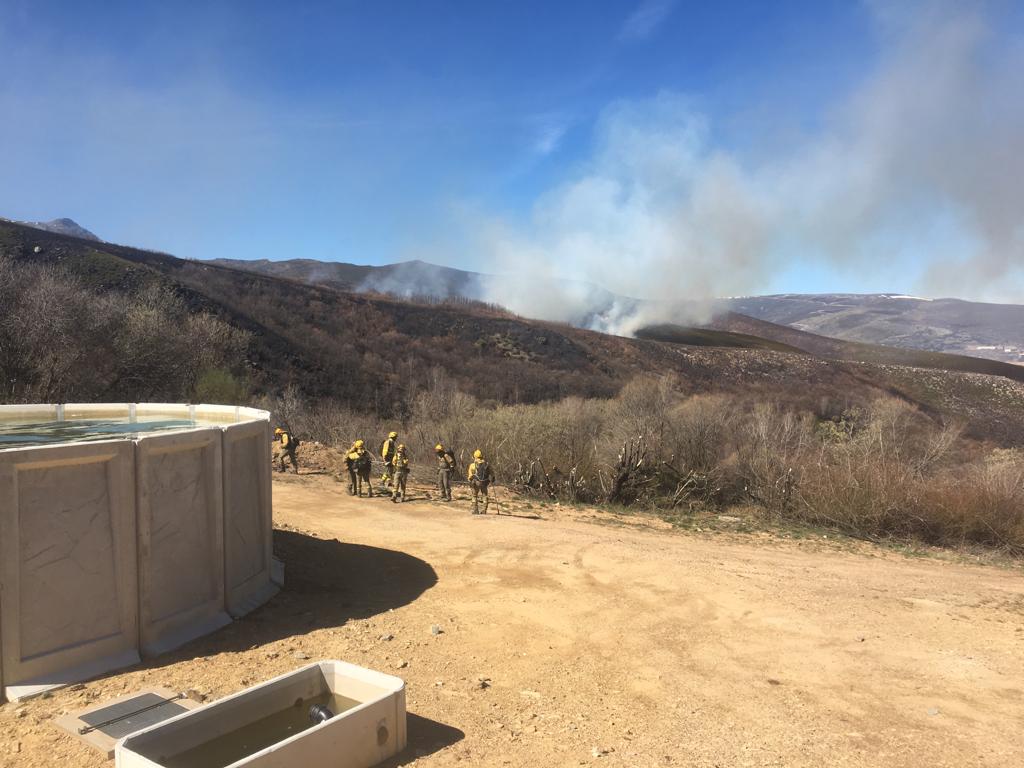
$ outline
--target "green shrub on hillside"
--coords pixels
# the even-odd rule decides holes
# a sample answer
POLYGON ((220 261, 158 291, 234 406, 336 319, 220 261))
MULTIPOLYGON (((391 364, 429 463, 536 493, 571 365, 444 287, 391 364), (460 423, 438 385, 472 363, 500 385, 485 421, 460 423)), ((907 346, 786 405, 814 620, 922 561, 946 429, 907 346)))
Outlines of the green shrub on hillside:
POLYGON ((199 373, 191 399, 194 403, 213 403, 238 404, 246 402, 249 397, 248 385, 241 378, 225 368, 208 368, 199 373))

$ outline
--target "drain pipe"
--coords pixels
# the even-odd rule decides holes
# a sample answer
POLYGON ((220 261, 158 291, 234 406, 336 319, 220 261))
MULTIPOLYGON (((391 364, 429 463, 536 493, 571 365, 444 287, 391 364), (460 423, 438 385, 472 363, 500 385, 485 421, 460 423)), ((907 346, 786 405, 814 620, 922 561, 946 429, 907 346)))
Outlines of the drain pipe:
POLYGON ((315 704, 310 707, 309 714, 309 719, 314 725, 322 723, 334 717, 336 715, 327 707, 320 704, 315 704))

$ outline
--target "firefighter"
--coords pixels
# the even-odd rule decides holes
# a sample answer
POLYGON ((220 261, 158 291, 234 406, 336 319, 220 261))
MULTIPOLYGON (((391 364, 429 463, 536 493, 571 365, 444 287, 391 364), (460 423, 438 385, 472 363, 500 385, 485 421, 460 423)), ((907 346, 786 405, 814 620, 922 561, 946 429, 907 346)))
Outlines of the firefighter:
POLYGON ((392 482, 391 470, 392 462, 395 454, 398 434, 396 431, 391 431, 386 440, 382 443, 381 452, 381 456, 384 466, 381 481, 382 489, 386 489, 392 482))
POLYGON ((439 443, 435 447, 438 465, 438 484, 441 494, 442 501, 452 501, 451 483, 455 468, 455 461, 454 456, 451 451, 445 449, 443 445, 439 443))
POLYGON ((473 492, 473 499, 474 505, 473 514, 486 514, 489 504, 489 497, 488 492, 490 484, 493 480, 493 470, 483 456, 482 451, 478 449, 473 453, 474 461, 470 464, 467 476, 473 492), (479 508, 479 497, 483 495, 483 512, 479 508))
POLYGON ((367 490, 369 499, 374 497, 371 480, 372 470, 372 457, 370 451, 363 448, 358 451, 359 456, 356 462, 356 466, 357 478, 359 482, 358 493, 360 497, 364 484, 367 490))
POLYGON ((394 483, 392 497, 392 501, 397 503, 400 496, 403 503, 406 499, 406 486, 409 473, 409 459, 404 444, 399 444, 392 460, 392 464, 394 483))
POLYGON ((357 439, 350 448, 345 457, 345 465, 349 475, 350 484, 349 489, 350 495, 361 495, 361 478, 359 473, 359 469, 363 461, 366 454, 363 440, 357 439))
POLYGON ((296 474, 298 474, 298 470, 296 452, 298 441, 288 430, 279 427, 274 430, 274 442, 275 442, 273 454, 274 463, 280 465, 280 472, 286 472, 286 460, 290 462, 296 474))

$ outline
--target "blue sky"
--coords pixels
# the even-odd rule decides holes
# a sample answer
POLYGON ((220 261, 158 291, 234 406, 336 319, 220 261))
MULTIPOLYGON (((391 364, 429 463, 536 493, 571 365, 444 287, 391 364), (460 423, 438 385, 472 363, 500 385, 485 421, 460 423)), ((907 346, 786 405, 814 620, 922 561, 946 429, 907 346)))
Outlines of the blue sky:
MULTIPOLYGON (((70 216, 107 239, 197 258, 315 258, 380 264, 414 257, 492 272, 530 262, 546 274, 587 277, 614 288, 616 262, 659 274, 700 273, 682 292, 917 291, 938 262, 954 264, 975 259, 974 200, 962 203, 963 179, 935 179, 936 200, 924 199, 921 166, 881 174, 902 193, 879 195, 897 205, 897 222, 870 212, 870 226, 816 215, 792 188, 822 183, 821 156, 841 154, 855 128, 870 135, 873 126, 842 118, 862 96, 872 105, 900 101, 886 92, 888 71, 913 44, 919 20, 939 15, 948 28, 980 19, 983 41, 1009 53, 994 64, 971 63, 996 79, 1018 62, 1022 13, 1013 3, 982 4, 966 21, 951 4, 846 2, 695 2, 660 0, 609 2, 124 2, 94 3, 0 0, 0 215, 21 220, 70 216), (667 147, 666 162, 692 163, 669 181, 619 161, 623 146, 667 147), (738 206, 752 215, 749 237, 706 236, 703 221, 724 219, 738 206), (700 264, 721 258, 748 278, 731 282, 704 275, 700 264), (603 183, 614 212, 586 203, 603 183), (634 251, 628 243, 643 239, 653 224, 666 234, 634 251), (569 244, 597 242, 608 252, 595 258, 569 244), (795 202, 773 209, 775 184, 795 202), (792 237, 779 222, 806 216, 792 237), (675 137, 690 130, 699 137, 685 148, 675 137), (675 223, 677 209, 687 210, 685 225, 675 223)), ((638 294, 660 293, 640 280, 624 287, 638 294)), ((985 104, 1000 121, 1000 91, 985 104)), ((969 124, 949 142, 978 135, 969 124)), ((991 294, 988 282, 970 291, 991 294)))

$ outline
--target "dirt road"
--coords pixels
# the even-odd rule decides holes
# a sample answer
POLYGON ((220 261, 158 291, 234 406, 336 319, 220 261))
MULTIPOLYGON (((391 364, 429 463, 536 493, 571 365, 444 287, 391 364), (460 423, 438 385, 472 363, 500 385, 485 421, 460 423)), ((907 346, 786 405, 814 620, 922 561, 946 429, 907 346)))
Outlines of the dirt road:
POLYGON ((318 658, 339 658, 397 674, 408 681, 411 751, 393 765, 552 766, 1019 766, 1024 764, 1024 576, 1018 571, 916 559, 873 548, 843 549, 760 537, 686 535, 647 527, 599 525, 585 512, 547 506, 539 520, 510 516, 471 517, 467 505, 351 499, 333 479, 311 476, 275 481, 276 548, 287 564, 288 589, 257 613, 154 663, 0 711, 0 764, 15 766, 101 766, 107 763, 55 730, 49 720, 61 712, 149 684, 195 690, 212 699, 318 658))

